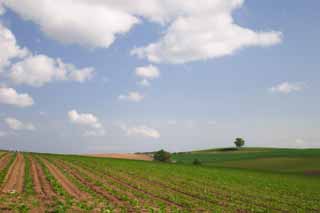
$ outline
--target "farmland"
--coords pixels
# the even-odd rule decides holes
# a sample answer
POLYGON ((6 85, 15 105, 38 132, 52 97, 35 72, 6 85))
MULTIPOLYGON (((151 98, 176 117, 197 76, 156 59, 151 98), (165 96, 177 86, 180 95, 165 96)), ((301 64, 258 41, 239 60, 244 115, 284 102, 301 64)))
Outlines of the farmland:
POLYGON ((191 164, 195 158, 201 161, 203 166, 229 168, 237 168, 250 170, 265 171, 285 173, 300 174, 316 171, 320 171, 320 149, 295 149, 249 148, 244 148, 239 150, 230 148, 231 149, 216 149, 204 150, 180 153, 176 153, 173 157, 177 163, 186 164, 191 164))
MULTIPOLYGON (((213 166, 212 161, 208 165, 196 166, 185 162, 176 164, 117 159, 101 158, 86 156, 41 154, 33 153, 15 153, 8 152, 0 154, 0 182, 1 186, 0 205, 0 211, 33 212, 167 212, 320 212, 320 178, 316 176, 259 171, 255 169, 224 168, 228 167, 238 167, 233 165, 227 165, 227 162, 234 163, 238 156, 229 161, 221 160, 219 166, 213 166)), ((181 159, 187 159, 186 154, 180 154, 181 159)), ((308 156, 315 158, 315 156, 309 152, 308 156)), ((242 166, 250 165, 246 161, 242 166)), ((205 151, 206 158, 210 155, 205 151)), ((248 161, 254 158, 244 159, 248 161)), ((198 155, 202 153, 192 153, 198 155)), ((304 167, 300 165, 300 169, 304 167)))

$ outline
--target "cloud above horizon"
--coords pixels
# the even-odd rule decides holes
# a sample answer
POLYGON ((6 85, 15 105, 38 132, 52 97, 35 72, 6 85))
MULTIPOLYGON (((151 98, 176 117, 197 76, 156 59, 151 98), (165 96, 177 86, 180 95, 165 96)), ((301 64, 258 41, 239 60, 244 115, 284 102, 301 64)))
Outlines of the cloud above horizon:
POLYGON ((86 127, 90 127, 89 128, 88 130, 87 128, 83 135, 86 136, 103 136, 105 135, 105 131, 102 124, 100 122, 98 118, 94 115, 90 113, 78 113, 78 111, 76 110, 72 110, 68 112, 68 117, 70 122, 77 125, 86 127))
POLYGON ((72 44, 77 44, 91 48, 100 47, 109 47, 114 42, 116 35, 128 32, 138 22, 137 18, 123 11, 114 9, 110 6, 100 6, 86 1, 58 0, 54 1, 48 0, 43 0, 39 2, 36 2, 32 0, 26 0, 22 1, 18 0, 3 0, 3 4, 18 14, 26 20, 32 21, 40 26, 40 29, 48 36, 63 43, 72 44))
POLYGON ((279 84, 278 84, 270 88, 269 90, 274 93, 288 94, 290 93, 302 91, 306 87, 305 83, 301 83, 297 82, 294 83, 284 82, 279 84))
POLYGON ((23 93, 19 94, 15 89, 6 87, 0 87, 0 104, 4 104, 11 105, 22 108, 31 106, 34 104, 34 100, 33 99, 29 94, 25 93, 23 93))
POLYGON ((94 68, 90 67, 85 68, 81 69, 77 69, 74 65, 70 64, 66 64, 60 59, 54 59, 49 57, 45 55, 34 55, 26 58, 12 65, 10 69, 9 76, 10 80, 16 84, 24 84, 35 87, 40 87, 50 82, 55 81, 75 81, 81 83, 92 78, 94 72, 94 68))
POLYGON ((135 75, 143 79, 137 83, 139 84, 139 85, 147 87, 150 86, 150 80, 155 80, 153 79, 159 78, 160 74, 160 73, 159 69, 151 64, 147 66, 137 67, 135 70, 135 75))
POLYGON ((128 127, 127 125, 123 124, 119 124, 118 126, 129 136, 139 136, 156 139, 159 139, 160 137, 161 136, 159 131, 155 129, 144 125, 138 126, 128 127))
POLYGON ((3 4, 18 14, 23 18, 35 22, 46 35, 63 43, 78 44, 82 46, 107 48, 113 43, 118 35, 127 33, 137 24, 141 22, 140 17, 166 27, 164 35, 157 41, 142 47, 134 48, 130 53, 141 58, 146 58, 153 63, 170 63, 177 64, 210 59, 230 55, 243 48, 256 46, 264 47, 279 44, 282 40, 282 33, 277 31, 255 31, 236 24, 232 16, 234 11, 244 5, 244 0, 223 0, 205 1, 199 5, 199 1, 165 0, 138 0, 134 5, 128 0, 115 1, 111 0, 81 0, 77 1, 67 0, 58 0, 54 2, 44 0, 39 3, 32 0, 26 0, 22 2, 17 0, 4 0, 3 4))
POLYGON ((0 73, 4 71, 4 69, 10 65, 11 64, 11 60, 24 57, 28 54, 29 54, 28 50, 26 48, 22 48, 18 45, 15 37, 11 31, 4 26, 3 25, 0 20, 0 50, 1 48, 0 55, 0 73))
POLYGON ((124 95, 122 94, 118 96, 118 100, 122 101, 137 102, 135 103, 141 102, 144 98, 144 96, 138 92, 134 91, 132 92, 128 92, 128 94, 124 95))
POLYGON ((32 123, 25 123, 15 118, 9 117, 5 119, 5 122, 8 127, 13 130, 18 131, 23 130, 32 131, 36 130, 36 129, 32 123))

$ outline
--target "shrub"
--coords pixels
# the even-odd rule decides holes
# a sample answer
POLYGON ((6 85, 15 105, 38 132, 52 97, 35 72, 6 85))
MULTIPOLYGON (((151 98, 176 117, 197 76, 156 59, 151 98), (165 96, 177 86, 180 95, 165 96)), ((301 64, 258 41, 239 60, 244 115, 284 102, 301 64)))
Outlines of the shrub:
POLYGON ((162 150, 155 152, 153 158, 155 159, 153 160, 164 162, 170 162, 171 158, 171 154, 170 153, 165 151, 166 150, 162 150))
POLYGON ((203 163, 198 159, 197 158, 193 160, 193 164, 196 165, 201 165, 203 163))

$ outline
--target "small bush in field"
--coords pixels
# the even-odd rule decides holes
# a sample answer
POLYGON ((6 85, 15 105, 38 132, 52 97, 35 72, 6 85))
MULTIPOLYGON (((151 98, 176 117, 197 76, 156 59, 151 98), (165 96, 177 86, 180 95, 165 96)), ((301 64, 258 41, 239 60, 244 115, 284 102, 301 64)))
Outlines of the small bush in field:
POLYGON ((196 165, 201 165, 203 163, 198 159, 197 158, 193 160, 193 164, 196 165))
POLYGON ((155 152, 153 157, 155 161, 168 162, 172 161, 171 160, 171 155, 170 153, 165 151, 166 150, 161 150, 156 152, 155 152))

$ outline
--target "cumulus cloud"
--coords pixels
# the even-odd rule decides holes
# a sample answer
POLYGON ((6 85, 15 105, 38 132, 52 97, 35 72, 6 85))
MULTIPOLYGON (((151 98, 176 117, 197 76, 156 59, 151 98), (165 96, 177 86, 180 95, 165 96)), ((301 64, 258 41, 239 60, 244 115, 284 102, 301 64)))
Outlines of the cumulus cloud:
POLYGON ((89 68, 77 69, 74 65, 70 64, 66 64, 59 59, 54 59, 49 57, 45 55, 36 55, 34 56, 30 56, 12 65, 10 72, 9 77, 14 83, 19 84, 24 84, 36 87, 40 87, 46 84, 55 80, 61 80, 59 81, 68 80, 72 81, 83 82, 91 78, 94 72, 94 68, 89 68))
POLYGON ((260 32, 239 26, 234 21, 232 15, 233 11, 243 5, 244 1, 240 0, 226 0, 204 1, 200 2, 196 1, 190 1, 187 3, 184 1, 176 0, 174 1, 164 1, 164 4, 173 11, 171 16, 174 17, 165 34, 160 40, 143 47, 133 49, 131 53, 141 58, 146 58, 150 61, 156 63, 172 63, 176 64, 200 60, 215 58, 233 54, 236 51, 246 47, 259 46, 263 47, 273 45, 281 42, 282 38, 282 34, 276 31, 264 32, 260 32))
MULTIPOLYGON (((138 23, 138 19, 130 14, 116 8, 111 5, 102 6, 94 4, 90 1, 75 0, 54 0, 56 1, 46 0, 37 1, 31 0, 3 0, 5 6, 11 9, 25 19, 30 20, 38 24, 43 32, 50 37, 64 43, 72 44, 74 43, 90 47, 109 47, 114 42, 116 34, 122 34, 128 32, 134 25, 138 23)), ((132 2, 128 2, 128 4, 132 4, 132 2)))
POLYGON ((130 92, 126 95, 120 95, 118 96, 118 100, 127 101, 135 102, 139 102, 143 100, 144 98, 144 96, 138 92, 130 92))
MULTIPOLYGON (((22 48, 18 45, 15 37, 10 30, 3 26, 0 21, 0 68, 0 72, 3 72, 4 68, 8 67, 11 63, 11 60, 24 57, 28 54, 28 50, 24 48, 22 48)), ((1 4, 0 6, 0 16, 1 14, 1 4)))
POLYGON ((157 130, 143 125, 141 126, 131 127, 127 127, 127 126, 122 124, 120 127, 123 131, 125 131, 128 136, 133 136, 135 135, 140 136, 147 137, 151 138, 156 139, 160 138, 160 132, 157 130))
POLYGON ((147 65, 149 66, 137 67, 135 70, 135 75, 143 79, 137 83, 141 86, 147 87, 150 86, 150 80, 152 80, 158 78, 160 75, 159 69, 156 67, 152 65, 147 65))
POLYGON ((135 73, 138 76, 145 79, 154 79, 159 77, 160 76, 160 72, 159 72, 158 68, 152 65, 147 65, 149 66, 138 67, 136 68, 135 73))
POLYGON ((15 118, 14 118, 9 117, 5 119, 5 122, 9 128, 16 131, 23 130, 34 131, 36 129, 32 123, 23 123, 23 122, 18 120, 15 118))
POLYGON ((276 93, 289 94, 289 93, 302 91, 305 87, 305 84, 303 83, 294 83, 284 82, 270 88, 269 90, 272 92, 276 93))
POLYGON ((70 122, 81 126, 88 127, 91 129, 87 129, 84 133, 84 136, 101 136, 105 135, 105 131, 102 124, 100 122, 98 118, 94 115, 90 113, 79 113, 75 110, 72 110, 68 112, 68 115, 70 122))
POLYGON ((12 88, 0 87, 0 103, 5 104, 11 105, 23 108, 24 107, 29 107, 33 105, 34 103, 33 99, 32 98, 29 94, 23 93, 19 94, 16 90, 12 88))
POLYGON ((86 46, 95 47, 108 47, 114 42, 116 35, 129 32, 133 26, 139 22, 138 17, 142 17, 146 20, 160 24, 167 28, 164 36, 157 41, 142 47, 132 49, 133 54, 157 63, 183 63, 192 61, 210 59, 232 54, 236 51, 246 47, 260 46, 264 47, 279 43, 282 39, 282 33, 275 31, 257 31, 243 27, 234 22, 232 15, 235 10, 243 6, 245 0, 220 0, 204 1, 164 0, 136 0, 134 4, 128 0, 58 0, 54 1, 46 0, 39 2, 32 0, 3 0, 5 6, 11 9, 27 20, 31 20, 39 25, 42 31, 49 36, 64 43, 75 43, 86 46))
POLYGON ((65 80, 81 82, 91 79, 94 73, 94 69, 92 67, 88 67, 80 69, 76 68, 74 65, 65 63, 60 59, 55 59, 45 55, 32 55, 28 49, 19 47, 16 41, 15 37, 10 30, 5 27, 0 23, 0 72, 9 70, 8 75, 9 79, 13 82, 17 84, 25 84, 37 87, 43 86, 45 84, 55 80, 65 80), (15 63, 11 62, 15 59, 15 63))
POLYGON ((71 122, 75 124, 89 126, 93 128, 101 128, 102 126, 97 117, 90 113, 79 113, 75 110, 72 110, 68 112, 68 116, 71 122))

